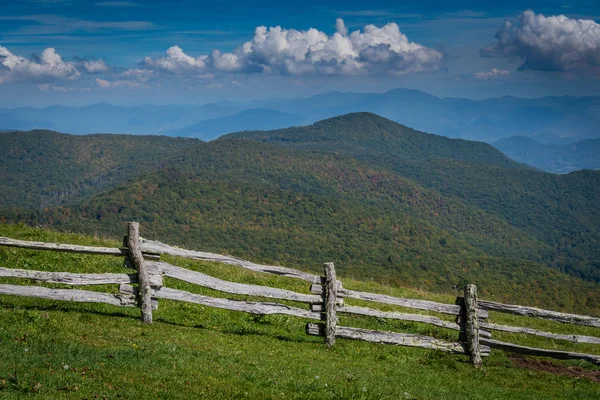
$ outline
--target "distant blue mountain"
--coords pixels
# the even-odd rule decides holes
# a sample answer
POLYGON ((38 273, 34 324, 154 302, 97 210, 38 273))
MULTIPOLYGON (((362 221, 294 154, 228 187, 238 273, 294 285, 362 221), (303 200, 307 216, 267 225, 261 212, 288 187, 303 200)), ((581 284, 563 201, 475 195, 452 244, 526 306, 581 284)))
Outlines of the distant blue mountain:
POLYGON ((600 139, 588 139, 569 144, 543 144, 530 138, 524 137, 510 137, 492 143, 492 145, 513 159, 536 167, 549 172, 560 173, 568 173, 576 170, 585 169, 600 169, 600 139))
POLYGON ((219 117, 239 112, 241 108, 221 106, 215 104, 197 105, 158 105, 118 106, 102 103, 81 107, 51 106, 43 108, 22 107, 13 109, 0 108, 0 129, 18 129, 22 130, 41 129, 50 129, 65 133, 80 134, 103 133, 157 134, 165 130, 180 128, 197 122, 204 119, 219 117))
POLYGON ((262 107, 303 115, 310 122, 337 115, 351 112, 364 111, 371 112, 418 130, 453 137, 490 142, 511 136, 527 136, 545 143, 560 143, 571 142, 590 137, 600 137, 600 97, 548 97, 529 99, 509 96, 484 100, 475 100, 460 98, 440 98, 415 90, 396 89, 380 94, 331 92, 304 99, 284 100, 270 100, 253 103, 262 107))
POLYGON ((548 97, 528 99, 508 96, 483 100, 474 100, 462 98, 440 98, 417 90, 396 89, 383 93, 351 93, 335 91, 304 98, 290 99, 274 99, 246 102, 221 101, 203 105, 145 105, 128 107, 99 104, 82 107, 53 106, 44 108, 23 107, 14 109, 0 108, 0 129, 22 129, 46 128, 69 133, 84 134, 100 132, 108 133, 159 134, 197 136, 207 139, 229 132, 254 129, 272 129, 301 124, 308 124, 324 119, 353 112, 371 112, 418 130, 450 137, 490 142, 509 137, 524 136, 542 143, 566 144, 587 138, 600 138, 600 97, 548 97))
POLYGON ((207 141, 215 139, 223 134, 228 133, 249 130, 269 130, 299 125, 303 123, 303 118, 298 116, 278 111, 260 108, 241 111, 232 115, 203 121, 186 127, 165 132, 166 135, 198 138, 207 141))

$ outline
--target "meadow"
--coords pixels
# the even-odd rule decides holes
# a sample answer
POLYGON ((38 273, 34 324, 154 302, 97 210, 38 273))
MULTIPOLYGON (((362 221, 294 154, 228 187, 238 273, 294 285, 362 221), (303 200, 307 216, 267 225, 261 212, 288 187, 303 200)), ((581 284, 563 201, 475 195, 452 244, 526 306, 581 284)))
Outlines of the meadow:
MULTIPOLYGON (((144 325, 140 320, 139 309, 117 308, 109 305, 72 303, 10 296, 0 296, 0 397, 8 399, 35 398, 71 399, 116 398, 209 398, 396 399, 481 399, 598 398, 600 394, 600 368, 584 362, 551 360, 517 356, 494 349, 481 370, 473 369, 466 357, 428 350, 338 339, 334 348, 326 348, 321 337, 305 335, 305 319, 285 316, 257 316, 161 299, 152 325, 144 325)), ((0 267, 51 271, 86 272, 125 272, 122 258, 35 251, 0 247, 0 267)), ((227 280, 277 287, 308 293, 308 284, 293 279, 255 273, 227 265, 163 257, 168 262, 227 280)), ((0 226, 0 235, 18 239, 105 246, 120 246, 116 240, 6 224, 0 226)), ((442 339, 456 340, 456 332, 423 324, 341 315, 340 325, 431 335, 442 339)), ((453 303, 455 297, 374 282, 352 280, 341 277, 345 288, 453 303)), ((490 321, 556 332, 598 336, 598 329, 490 313, 490 321)), ((578 344, 517 334, 494 332, 494 338, 537 347, 600 354, 600 345, 578 344)), ((167 278, 167 286, 218 297, 253 298, 224 294, 167 278)), ((117 285, 91 286, 90 290, 117 292, 117 285)), ((0 278, 0 283, 39 284, 7 278, 0 278)), ((379 306, 383 310, 408 311, 394 306, 379 306)), ((356 300, 347 300, 347 304, 375 306, 356 300)))

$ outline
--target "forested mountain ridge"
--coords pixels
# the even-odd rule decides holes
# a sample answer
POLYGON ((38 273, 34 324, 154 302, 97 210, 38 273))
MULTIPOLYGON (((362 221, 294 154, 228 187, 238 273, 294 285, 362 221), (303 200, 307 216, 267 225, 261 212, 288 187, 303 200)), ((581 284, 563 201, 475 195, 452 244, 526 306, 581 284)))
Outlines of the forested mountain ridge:
POLYGON ((247 131, 234 133, 222 136, 219 140, 234 138, 245 138, 290 147, 327 152, 342 152, 353 157, 370 161, 384 159, 377 164, 413 161, 421 161, 444 158, 489 164, 509 168, 532 168, 516 162, 486 143, 457 139, 452 139, 442 136, 420 132, 389 120, 372 113, 358 112, 320 121, 309 126, 288 128, 268 131, 247 131))
MULTIPOLYGON (((130 181, 76 206, 55 208, 41 213, 22 212, 18 214, 3 213, 8 219, 51 225, 55 228, 120 237, 126 220, 139 220, 143 236, 186 247, 232 255, 266 263, 278 263, 318 272, 324 259, 334 261, 341 274, 363 280, 374 280, 448 293, 466 282, 477 283, 481 296, 506 301, 519 301, 533 305, 591 311, 600 309, 600 292, 597 284, 568 276, 541 263, 513 256, 491 256, 480 243, 469 244, 461 236, 439 228, 432 223, 397 209, 382 210, 377 203, 369 205, 360 201, 317 194, 302 194, 294 190, 279 189, 268 183, 208 178, 200 174, 173 169, 165 169, 130 181)), ((519 242, 515 237, 514 247, 525 250, 532 241, 519 242)), ((485 246, 486 235, 479 238, 485 246)))
MULTIPOLYGON (((240 257, 315 269, 325 260, 337 261, 345 275, 391 281, 444 291, 468 279, 481 285, 483 293, 516 296, 526 288, 535 288, 538 305, 560 304, 564 294, 559 284, 566 279, 583 294, 587 303, 600 304, 598 284, 564 276, 561 271, 592 281, 599 282, 599 219, 596 204, 600 189, 599 174, 589 170, 561 176, 541 172, 511 160, 488 144, 457 140, 421 133, 365 112, 326 120, 311 126, 264 132, 241 132, 210 142, 167 138, 145 139, 137 146, 123 142, 110 142, 102 135, 92 135, 92 143, 118 144, 119 151, 109 159, 123 165, 140 161, 141 167, 125 178, 102 187, 94 187, 76 201, 55 208, 24 207, 18 203, 2 203, 0 214, 4 221, 47 225, 75 231, 120 235, 124 220, 139 220, 148 237, 203 250, 230 253, 240 257)), ((26 188, 28 197, 45 188, 43 181, 61 172, 67 181, 85 181, 86 174, 102 170, 104 163, 85 162, 88 170, 72 163, 82 137, 55 134, 71 144, 48 146, 36 161, 44 173, 32 173, 26 188)), ((21 158, 4 156, 1 168, 24 168, 24 175, 33 164, 21 158)), ((31 137, 8 134, 23 142, 31 137)), ((0 186, 11 188, 13 184, 5 180, 0 186)))
POLYGON ((594 276, 600 282, 600 217, 596 205, 600 195, 600 171, 579 171, 565 175, 557 175, 535 170, 528 166, 513 161, 488 144, 447 138, 418 132, 370 113, 355 113, 326 120, 309 126, 262 132, 241 132, 223 136, 220 140, 231 138, 254 140, 289 148, 305 149, 348 156, 395 172, 441 194, 476 207, 498 217, 538 238, 557 250, 554 264, 583 276, 594 276), (565 253, 579 261, 575 263, 563 260, 565 253))
POLYGON ((27 208, 42 208, 59 204, 74 202, 145 172, 166 167, 170 159, 191 145, 201 142, 194 139, 172 138, 158 136, 98 135, 72 136, 46 130, 36 130, 27 132, 9 132, 0 134, 0 174, 3 178, 0 193, 0 206, 19 206, 27 208))

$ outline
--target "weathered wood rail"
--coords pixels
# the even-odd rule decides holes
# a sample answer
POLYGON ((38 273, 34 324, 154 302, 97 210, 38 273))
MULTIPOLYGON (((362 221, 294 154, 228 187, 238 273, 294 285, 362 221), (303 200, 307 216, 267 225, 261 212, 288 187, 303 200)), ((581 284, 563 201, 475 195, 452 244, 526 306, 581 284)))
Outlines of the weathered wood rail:
POLYGON ((26 241, 0 237, 0 245, 32 250, 55 251, 82 254, 120 256, 125 258, 124 266, 136 273, 77 273, 38 271, 0 267, 0 278, 17 278, 46 283, 74 286, 97 285, 119 285, 118 293, 109 293, 87 290, 6 284, 0 284, 0 295, 23 296, 65 301, 107 304, 122 307, 140 307, 143 322, 152 323, 152 311, 158 307, 158 299, 181 301, 217 308, 260 315, 280 314, 322 322, 306 324, 306 334, 324 336, 327 346, 333 346, 337 338, 433 349, 451 353, 468 355, 473 365, 482 365, 481 357, 489 355, 492 348, 524 354, 557 358, 583 360, 600 365, 600 356, 573 352, 533 348, 492 339, 492 331, 533 335, 555 340, 576 343, 600 344, 600 337, 552 333, 529 328, 495 324, 488 321, 490 311, 507 313, 528 317, 541 318, 563 323, 600 328, 600 318, 570 314, 530 307, 497 303, 477 299, 475 285, 465 285, 464 296, 457 297, 455 305, 417 299, 410 299, 346 289, 337 278, 333 263, 325 263, 323 276, 280 266, 266 266, 224 255, 183 249, 139 237, 138 223, 130 222, 121 248, 112 248, 26 241), (235 266, 251 271, 298 279, 311 283, 308 293, 299 293, 289 290, 227 281, 160 261, 161 253, 196 260, 217 262, 235 266), (386 332, 337 325, 339 313, 427 324, 458 332, 458 341, 451 342, 428 336, 397 332, 386 332), (275 302, 239 300, 213 297, 165 287, 163 276, 228 294, 241 295, 308 304, 308 309, 275 302), (345 300, 359 300, 456 317, 454 322, 431 315, 382 310, 345 304, 345 300))
POLYGON ((321 277, 319 276, 289 268, 277 266, 268 266, 257 264, 247 261, 228 256, 211 253, 182 249, 159 242, 146 239, 141 239, 141 245, 142 251, 151 254, 164 254, 202 261, 210 261, 233 265, 256 272, 262 272, 282 276, 301 279, 313 283, 321 283, 321 277))
POLYGON ((495 311, 517 315, 546 319, 559 322, 600 328, 600 318, 558 312, 531 307, 504 304, 486 301, 480 301, 479 306, 485 309, 495 311))

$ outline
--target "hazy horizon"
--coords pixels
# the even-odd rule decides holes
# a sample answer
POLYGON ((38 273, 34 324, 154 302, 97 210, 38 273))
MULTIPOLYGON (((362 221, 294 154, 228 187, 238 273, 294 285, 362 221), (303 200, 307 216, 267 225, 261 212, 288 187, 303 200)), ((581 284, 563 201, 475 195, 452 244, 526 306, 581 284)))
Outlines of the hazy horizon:
POLYGON ((98 105, 107 105, 121 107, 165 106, 198 106, 229 103, 234 104, 250 104, 254 102, 269 100, 289 100, 306 99, 331 93, 354 94, 384 94, 396 90, 412 90, 420 92, 443 99, 465 99, 477 101, 481 101, 506 98, 529 99, 556 98, 564 97, 581 98, 589 98, 600 97, 600 93, 593 95, 551 95, 529 96, 502 95, 479 98, 475 97, 461 96, 439 96, 424 90, 401 87, 395 87, 387 90, 379 91, 358 91, 330 90, 302 96, 290 96, 260 97, 252 98, 241 100, 218 100, 198 102, 184 102, 180 103, 170 102, 146 102, 121 104, 118 100, 113 102, 107 101, 99 101, 75 105, 54 103, 45 105, 31 106, 22 105, 14 106, 0 106, 6 109, 11 109, 28 107, 35 108, 45 108, 57 106, 80 108, 98 105))

